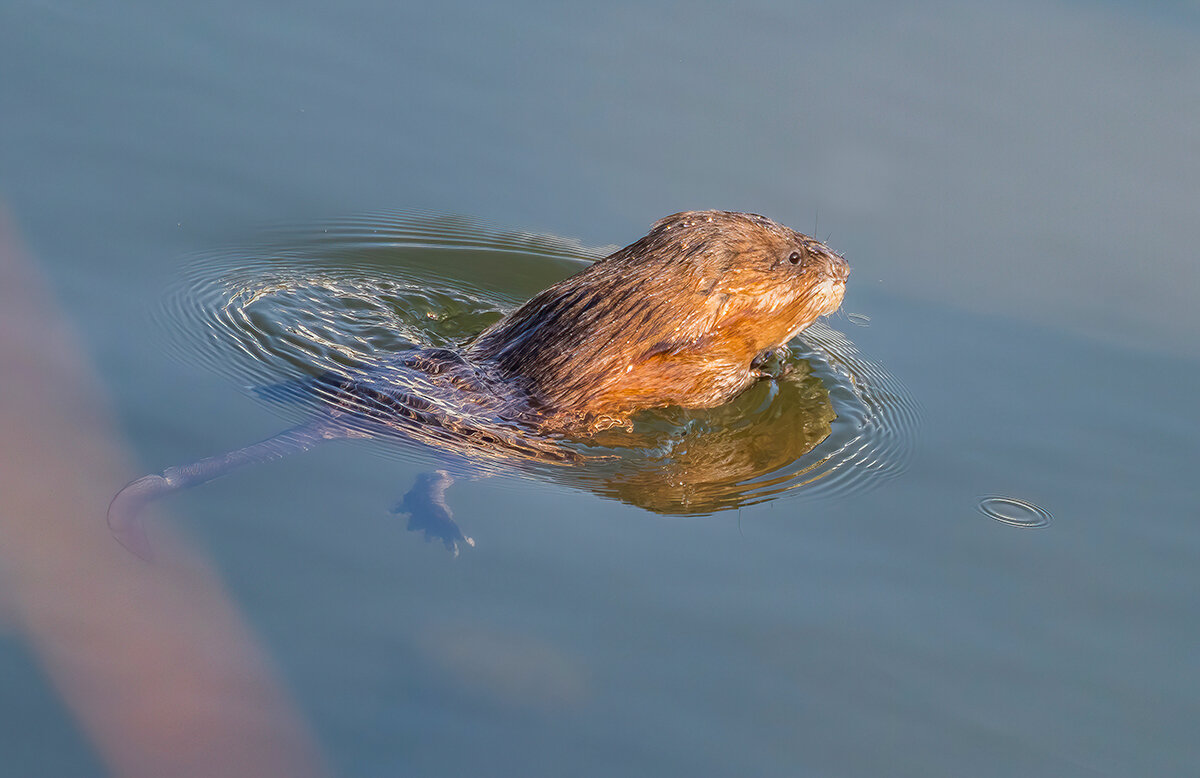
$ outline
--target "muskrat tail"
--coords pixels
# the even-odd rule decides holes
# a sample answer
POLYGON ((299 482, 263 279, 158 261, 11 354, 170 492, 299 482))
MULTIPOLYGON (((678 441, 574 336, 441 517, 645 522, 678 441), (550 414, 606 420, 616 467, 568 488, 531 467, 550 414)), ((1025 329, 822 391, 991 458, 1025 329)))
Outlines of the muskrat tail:
POLYGON ((222 454, 205 458, 186 465, 166 468, 161 473, 148 475, 130 482, 115 495, 108 508, 107 521, 114 538, 129 551, 148 562, 153 558, 153 552, 140 517, 141 512, 149 503, 182 489, 211 481, 247 465, 272 461, 311 449, 322 441, 344 437, 348 434, 344 427, 325 419, 317 419, 292 428, 259 442, 222 454))

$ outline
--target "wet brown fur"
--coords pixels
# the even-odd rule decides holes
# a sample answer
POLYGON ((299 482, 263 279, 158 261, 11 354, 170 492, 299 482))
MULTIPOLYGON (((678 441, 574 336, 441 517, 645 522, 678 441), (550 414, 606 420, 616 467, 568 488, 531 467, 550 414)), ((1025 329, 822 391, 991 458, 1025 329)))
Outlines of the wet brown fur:
POLYGON ((644 238, 549 288, 483 332, 467 349, 468 360, 490 366, 502 381, 516 383, 538 408, 543 429, 568 432, 591 432, 628 423, 629 415, 641 409, 670 405, 710 407, 724 403, 760 376, 754 365, 756 356, 784 344, 818 317, 833 312, 840 304, 849 266, 822 243, 758 215, 718 211, 676 213, 657 222, 644 238))

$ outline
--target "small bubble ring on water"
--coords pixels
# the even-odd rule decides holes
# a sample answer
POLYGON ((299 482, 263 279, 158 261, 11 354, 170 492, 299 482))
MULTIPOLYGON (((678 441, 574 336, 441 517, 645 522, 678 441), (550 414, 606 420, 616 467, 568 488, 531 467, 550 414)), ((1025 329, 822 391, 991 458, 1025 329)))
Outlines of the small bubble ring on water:
POLYGON ((1048 526, 1052 519, 1052 515, 1044 509, 1030 502, 1016 498, 999 495, 986 495, 980 499, 978 507, 981 513, 988 517, 1006 524, 1023 528, 1040 528, 1048 526))

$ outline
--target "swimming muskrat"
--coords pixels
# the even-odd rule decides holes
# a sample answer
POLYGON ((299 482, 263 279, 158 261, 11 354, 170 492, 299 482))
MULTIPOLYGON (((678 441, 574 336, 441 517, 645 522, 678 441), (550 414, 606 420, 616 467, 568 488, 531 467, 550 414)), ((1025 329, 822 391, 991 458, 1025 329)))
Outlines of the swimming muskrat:
MULTIPOLYGON (((316 394, 327 409, 319 417, 258 444, 135 480, 115 496, 108 520, 119 540, 143 556, 149 551, 135 516, 146 502, 168 492, 216 478, 239 466, 307 449, 323 440, 368 435, 372 425, 399 431, 416 440, 473 454, 570 462, 573 454, 555 441, 563 438, 584 439, 612 427, 628 427, 637 411, 666 406, 709 408, 723 404, 765 375, 769 357, 819 317, 834 312, 842 301, 849 265, 821 242, 756 214, 716 211, 677 212, 655 223, 646 236, 540 293, 483 331, 462 350, 417 348, 398 353, 386 372, 354 377, 327 374, 304 381, 300 390, 316 394)), ((441 497, 450 476, 439 470, 440 476, 418 482, 433 495, 420 499, 410 494, 404 503, 440 506, 445 515, 424 519, 416 526, 454 546, 467 539, 453 523, 441 497)))

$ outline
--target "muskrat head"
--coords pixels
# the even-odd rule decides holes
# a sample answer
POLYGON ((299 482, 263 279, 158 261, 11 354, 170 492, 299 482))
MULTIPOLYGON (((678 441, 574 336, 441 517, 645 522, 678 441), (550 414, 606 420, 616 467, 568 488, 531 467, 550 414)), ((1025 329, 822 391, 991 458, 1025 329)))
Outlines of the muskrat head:
POLYGON ((520 382, 543 409, 547 427, 583 432, 626 423, 628 415, 643 408, 670 405, 707 408, 725 402, 757 378, 753 360, 764 351, 783 345, 820 316, 834 312, 841 303, 849 266, 821 242, 758 215, 719 211, 682 212, 659 220, 645 237, 541 293, 482 333, 469 349, 470 357, 491 363, 505 379, 520 382))

